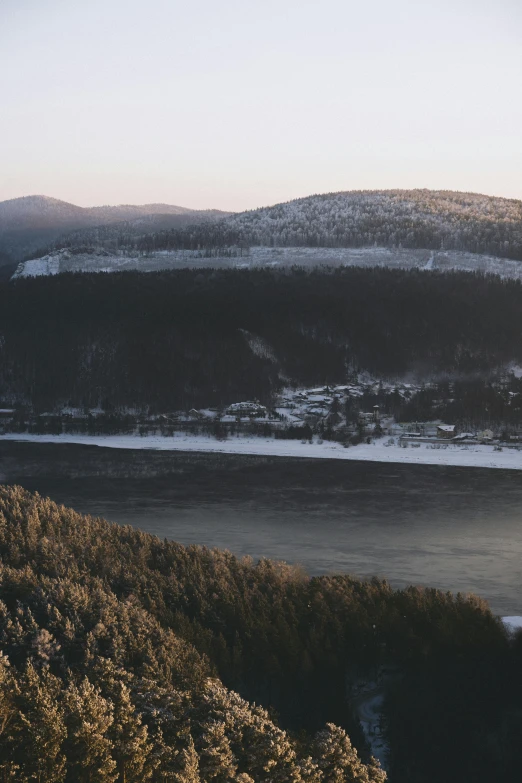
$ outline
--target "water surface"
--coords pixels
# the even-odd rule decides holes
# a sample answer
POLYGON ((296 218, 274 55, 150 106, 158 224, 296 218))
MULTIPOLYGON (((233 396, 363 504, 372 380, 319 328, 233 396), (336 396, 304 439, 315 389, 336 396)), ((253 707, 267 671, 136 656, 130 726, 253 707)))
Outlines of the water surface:
POLYGON ((19 484, 83 512, 100 516, 187 544, 200 544, 228 549, 239 555, 276 558, 303 565, 310 574, 348 572, 361 577, 380 576, 388 578, 393 585, 422 584, 453 591, 474 592, 488 599, 495 612, 506 615, 522 614, 522 472, 510 471, 417 465, 167 452, 117 450, 86 446, 0 442, 0 481, 19 484))

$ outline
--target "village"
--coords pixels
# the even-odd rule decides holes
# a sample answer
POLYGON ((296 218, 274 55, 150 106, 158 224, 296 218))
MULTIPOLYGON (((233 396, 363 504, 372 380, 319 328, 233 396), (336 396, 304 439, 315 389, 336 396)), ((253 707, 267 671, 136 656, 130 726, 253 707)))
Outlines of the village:
MULTIPOLYGON (((263 429, 263 435, 270 429, 281 436, 296 437, 303 433, 313 438, 341 441, 348 445, 364 442, 369 443, 378 438, 388 438, 391 445, 399 445, 405 448, 428 444, 444 447, 451 445, 473 445, 480 444, 517 447, 522 438, 515 432, 509 434, 508 438, 490 428, 486 428, 476 431, 466 431, 456 425, 437 420, 432 421, 400 423, 377 404, 371 406, 370 410, 361 409, 360 404, 368 393, 383 392, 382 383, 318 387, 309 389, 287 390, 279 396, 273 408, 266 407, 256 400, 233 403, 221 411, 215 408, 188 412, 190 416, 201 422, 212 420, 226 426, 252 431, 263 429)), ((403 384, 393 387, 393 393, 410 398, 420 388, 412 384, 403 384)))
POLYGON ((0 434, 19 433, 56 435, 76 433, 113 435, 123 434, 171 436, 180 432, 196 435, 207 435, 222 439, 238 435, 258 436, 311 442, 334 441, 345 446, 376 442, 408 448, 418 448, 422 445, 438 448, 483 444, 492 446, 499 450, 505 447, 518 449, 522 444, 522 436, 517 427, 497 427, 493 425, 474 428, 450 421, 435 418, 423 421, 402 420, 393 411, 413 400, 426 389, 426 385, 402 382, 393 384, 366 378, 356 378, 348 384, 307 388, 287 388, 275 395, 270 404, 262 404, 258 399, 232 402, 226 406, 153 413, 128 409, 107 411, 100 408, 82 409, 65 407, 58 411, 35 413, 22 407, 0 407, 0 434))

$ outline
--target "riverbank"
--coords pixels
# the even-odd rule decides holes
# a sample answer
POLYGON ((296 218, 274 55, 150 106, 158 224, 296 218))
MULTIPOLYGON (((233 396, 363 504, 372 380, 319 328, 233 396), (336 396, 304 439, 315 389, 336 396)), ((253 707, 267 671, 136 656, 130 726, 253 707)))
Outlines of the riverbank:
POLYGON ((522 452, 512 449, 497 452, 493 446, 481 445, 438 445, 426 444, 410 445, 406 448, 396 444, 391 446, 385 440, 348 447, 329 441, 302 442, 298 440, 287 440, 258 437, 233 437, 223 440, 202 436, 194 436, 181 433, 173 436, 93 435, 70 434, 52 435, 18 434, 12 433, 0 436, 0 441, 10 441, 44 443, 62 443, 122 449, 143 449, 249 455, 291 457, 411 464, 438 465, 461 467, 473 467, 514 470, 522 470, 522 452))

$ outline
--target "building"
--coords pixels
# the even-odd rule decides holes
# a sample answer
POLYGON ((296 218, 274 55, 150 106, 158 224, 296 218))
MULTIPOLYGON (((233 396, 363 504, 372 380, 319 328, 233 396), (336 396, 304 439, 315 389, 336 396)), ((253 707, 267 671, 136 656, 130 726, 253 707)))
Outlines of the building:
POLYGON ((254 416, 261 417, 266 416, 267 411, 266 407, 256 402, 246 401, 231 404, 225 411, 227 415, 238 416, 238 417, 245 416, 254 416))
POLYGON ((449 425, 443 424, 437 426, 437 437, 444 439, 450 439, 456 436, 456 429, 455 425, 449 425))

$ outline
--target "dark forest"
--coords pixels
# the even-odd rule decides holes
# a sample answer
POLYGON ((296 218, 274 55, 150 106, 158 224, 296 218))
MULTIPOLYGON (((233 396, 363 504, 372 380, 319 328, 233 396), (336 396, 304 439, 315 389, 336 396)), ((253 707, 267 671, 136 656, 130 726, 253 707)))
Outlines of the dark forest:
POLYGON ((256 563, 224 552, 179 544, 78 514, 18 488, 0 487, 0 543, 2 596, 0 622, 3 657, 0 670, 0 766, 5 780, 78 781, 247 781, 383 781, 382 772, 369 757, 350 697, 357 680, 390 670, 385 708, 390 749, 390 779, 399 783, 516 780, 519 772, 518 743, 522 716, 521 641, 509 637, 481 599, 420 588, 394 590, 384 581, 361 582, 347 575, 309 578, 301 569, 266 560, 256 563), (361 754, 357 756, 345 731, 361 754))
POLYGON ((288 271, 264 270, 185 270, 157 273, 81 274, 21 280, 0 284, 0 400, 33 407, 36 412, 71 405, 82 407, 99 406, 108 411, 128 407, 153 411, 186 410, 194 406, 225 405, 236 400, 257 398, 266 403, 284 385, 343 383, 351 373, 364 370, 377 377, 394 379, 409 373, 422 380, 444 375, 456 378, 488 377, 508 362, 522 359, 522 286, 517 282, 471 274, 355 268, 306 270, 296 268, 288 271), (259 338, 270 352, 253 352, 250 337, 259 338))

